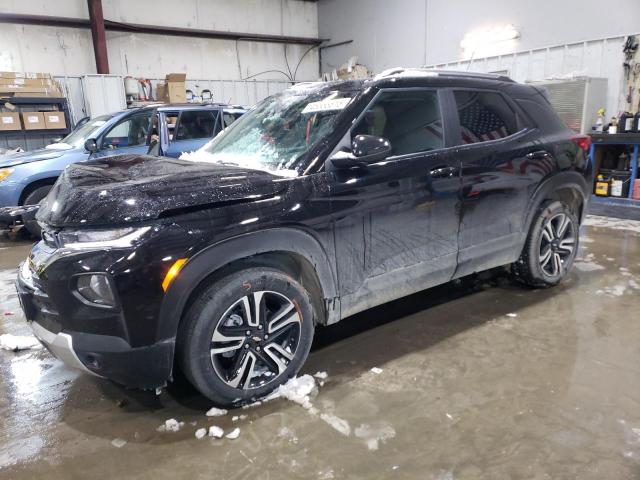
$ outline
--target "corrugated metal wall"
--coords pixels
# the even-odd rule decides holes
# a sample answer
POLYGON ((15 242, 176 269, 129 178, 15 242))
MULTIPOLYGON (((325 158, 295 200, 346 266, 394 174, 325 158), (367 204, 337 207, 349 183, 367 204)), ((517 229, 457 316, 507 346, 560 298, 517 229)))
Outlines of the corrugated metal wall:
MULTIPOLYGON (((291 82, 272 80, 215 80, 203 79, 191 80, 187 79, 186 87, 197 95, 203 90, 207 89, 212 92, 212 102, 237 104, 249 107, 266 97, 279 92, 291 86, 291 82)), ((91 116, 87 94, 83 85, 82 77, 76 76, 56 76, 55 78, 61 85, 67 96, 74 121, 76 121, 85 116, 91 116)), ((113 93, 105 92, 104 99, 114 95, 122 95, 123 87, 115 88, 113 93)), ((155 89, 157 84, 165 79, 150 79, 152 83, 153 95, 155 95, 155 89)), ((114 102, 113 110, 120 108, 120 102, 114 102)), ((89 77, 101 77, 96 74, 89 77)))
MULTIPOLYGON (((627 35, 552 46, 519 52, 510 54, 430 65, 427 68, 482 72, 483 73, 497 72, 506 74, 517 81, 522 82, 579 76, 600 77, 608 79, 608 87, 606 109, 608 117, 616 114, 622 109, 627 109, 626 100, 627 92, 623 92, 624 78, 622 49, 627 35)), ((635 111, 637 107, 637 96, 632 109, 635 111)))

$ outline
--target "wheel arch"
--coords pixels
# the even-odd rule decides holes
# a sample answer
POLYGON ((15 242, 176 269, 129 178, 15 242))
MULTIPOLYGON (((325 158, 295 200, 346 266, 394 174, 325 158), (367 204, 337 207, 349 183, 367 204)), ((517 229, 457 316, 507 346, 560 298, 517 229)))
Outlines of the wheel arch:
POLYGON ((562 201, 571 207, 581 223, 586 213, 589 198, 588 197, 589 187, 586 181, 582 175, 576 172, 560 172, 541 183, 531 197, 527 211, 526 220, 526 228, 525 233, 528 233, 540 207, 545 201, 552 200, 557 200, 562 201))
POLYGON ((200 289, 215 279, 251 266, 279 267, 298 279, 310 291, 316 312, 319 317, 316 321, 322 324, 339 316, 340 312, 335 274, 328 256, 318 240, 309 233, 298 228, 279 228, 255 232, 228 239, 205 248, 189 259, 167 291, 161 305, 159 319, 158 340, 175 337, 184 313, 200 289))
POLYGON ((43 186, 53 186, 57 180, 58 176, 53 176, 51 177, 45 177, 34 180, 27 184, 22 190, 19 197, 19 201, 18 205, 22 205, 29 194, 30 195, 33 191, 43 186))

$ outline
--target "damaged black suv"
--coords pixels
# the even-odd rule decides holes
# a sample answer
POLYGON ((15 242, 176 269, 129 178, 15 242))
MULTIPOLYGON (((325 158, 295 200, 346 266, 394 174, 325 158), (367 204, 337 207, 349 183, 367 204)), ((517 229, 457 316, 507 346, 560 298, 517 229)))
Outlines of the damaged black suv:
POLYGON ((140 155, 106 158, 68 167, 36 213, 44 235, 21 266, 16 289, 33 332, 57 358, 86 371, 132 387, 155 388, 165 385, 178 367, 201 393, 219 405, 234 407, 264 396, 298 372, 308 354, 316 325, 327 325, 374 306, 479 271, 507 264, 518 281, 538 287, 553 286, 567 276, 577 251, 579 224, 585 212, 593 169, 587 158, 588 137, 576 136, 561 122, 540 90, 499 76, 397 69, 364 81, 300 84, 264 100, 199 151, 181 160, 140 155))

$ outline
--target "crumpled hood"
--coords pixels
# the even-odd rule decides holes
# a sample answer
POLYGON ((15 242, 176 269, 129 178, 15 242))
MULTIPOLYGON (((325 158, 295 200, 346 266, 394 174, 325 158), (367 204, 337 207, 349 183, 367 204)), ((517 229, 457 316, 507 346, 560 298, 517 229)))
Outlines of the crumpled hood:
POLYGON ((203 206, 214 207, 230 202, 240 203, 273 196, 285 188, 286 180, 266 172, 239 167, 141 155, 122 155, 71 165, 62 174, 44 201, 37 214, 38 220, 56 227, 75 226, 113 226, 165 217, 203 206))
POLYGON ((8 167, 16 165, 28 163, 41 160, 47 160, 57 158, 73 150, 59 150, 43 149, 45 148, 31 151, 17 153, 3 157, 0 157, 0 167, 8 167))

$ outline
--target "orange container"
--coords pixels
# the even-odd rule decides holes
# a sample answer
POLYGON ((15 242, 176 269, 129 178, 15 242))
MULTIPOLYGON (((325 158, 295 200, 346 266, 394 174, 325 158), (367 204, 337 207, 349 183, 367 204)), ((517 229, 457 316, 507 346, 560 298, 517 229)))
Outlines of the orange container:
POLYGON ((632 197, 633 199, 640 200, 640 179, 635 179, 634 181, 632 197))

